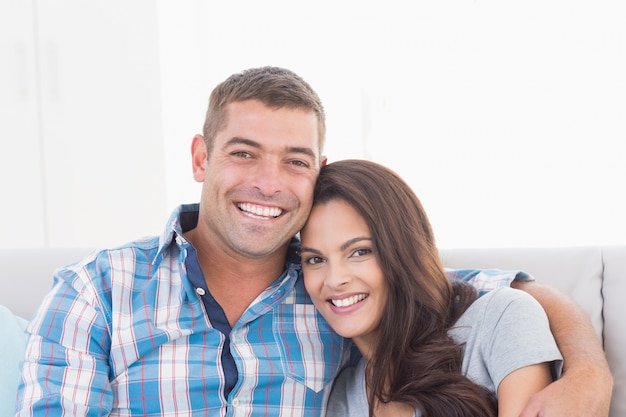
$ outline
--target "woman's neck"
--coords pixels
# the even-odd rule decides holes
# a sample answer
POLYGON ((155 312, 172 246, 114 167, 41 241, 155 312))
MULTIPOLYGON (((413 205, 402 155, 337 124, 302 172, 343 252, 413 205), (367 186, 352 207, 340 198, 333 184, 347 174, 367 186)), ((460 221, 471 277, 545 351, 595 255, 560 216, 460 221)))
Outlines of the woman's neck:
MULTIPOLYGON (((415 410, 412 406, 405 403, 397 402, 381 402, 378 398, 374 398, 375 403, 373 410, 374 417, 413 417, 415 410)), ((371 374, 367 372, 367 364, 366 366, 365 372, 366 386, 366 392, 368 400, 370 400, 371 374)))
POLYGON ((415 411, 410 405, 398 402, 384 403, 377 402, 374 408, 374 417, 413 417, 415 412, 415 411))

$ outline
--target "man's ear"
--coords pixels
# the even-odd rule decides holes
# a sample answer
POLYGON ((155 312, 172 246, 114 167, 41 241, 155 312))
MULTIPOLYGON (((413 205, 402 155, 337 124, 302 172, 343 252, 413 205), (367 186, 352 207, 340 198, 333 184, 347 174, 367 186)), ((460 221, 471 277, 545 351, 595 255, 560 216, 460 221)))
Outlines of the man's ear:
POLYGON ((206 165, 207 161, 207 155, 206 144, 202 135, 198 134, 193 137, 191 146, 192 162, 193 177, 196 182, 203 182, 205 178, 206 165))
POLYGON ((322 155, 321 157, 321 161, 320 166, 322 167, 326 166, 326 165, 328 161, 326 156, 322 155))

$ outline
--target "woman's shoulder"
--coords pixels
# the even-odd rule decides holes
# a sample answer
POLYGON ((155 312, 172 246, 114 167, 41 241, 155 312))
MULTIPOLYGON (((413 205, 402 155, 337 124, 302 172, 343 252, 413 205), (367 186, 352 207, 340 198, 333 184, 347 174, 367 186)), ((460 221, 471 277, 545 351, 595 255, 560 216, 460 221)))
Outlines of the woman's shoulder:
POLYGON ((534 308, 538 307, 541 308, 540 304, 530 295, 524 291, 508 287, 502 287, 493 290, 486 294, 476 299, 472 304, 468 310, 473 309, 480 311, 493 313, 498 311, 502 311, 513 308, 515 309, 534 308))
POLYGON ((517 320, 546 315, 542 307, 533 297, 524 291, 508 287, 501 287, 477 298, 468 308, 457 321, 453 327, 452 331, 455 336, 465 339, 470 329, 474 332, 485 331, 489 332, 504 319, 508 322, 515 322, 517 320))
POLYGON ((504 377, 516 369, 533 364, 558 360, 560 356, 553 339, 545 312, 539 303, 530 295, 524 291, 510 288, 499 288, 477 299, 466 311, 451 330, 450 334, 456 342, 464 345, 463 371, 474 380, 494 392, 504 377))

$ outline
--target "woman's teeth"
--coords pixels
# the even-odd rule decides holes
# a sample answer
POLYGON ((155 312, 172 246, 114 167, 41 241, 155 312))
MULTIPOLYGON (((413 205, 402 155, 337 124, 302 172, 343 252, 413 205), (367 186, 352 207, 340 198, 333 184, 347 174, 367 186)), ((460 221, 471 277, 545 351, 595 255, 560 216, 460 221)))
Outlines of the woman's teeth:
POLYGON ((339 307, 347 307, 357 303, 358 302, 362 301, 363 299, 367 298, 367 294, 358 294, 360 295, 356 295, 349 297, 341 299, 331 299, 330 301, 334 306, 339 307))

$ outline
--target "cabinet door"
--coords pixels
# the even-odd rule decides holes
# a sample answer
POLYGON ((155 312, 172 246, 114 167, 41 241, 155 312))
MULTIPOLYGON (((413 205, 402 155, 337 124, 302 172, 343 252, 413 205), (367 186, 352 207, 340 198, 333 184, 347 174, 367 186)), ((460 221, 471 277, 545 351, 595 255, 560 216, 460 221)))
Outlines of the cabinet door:
POLYGON ((150 0, 125 1, 121 0, 56 0, 48 2, 36 2, 37 25, 41 94, 41 138, 44 154, 43 167, 47 206, 47 225, 49 246, 100 246, 120 243, 147 234, 158 233, 166 219, 166 193, 164 185, 164 165, 159 76, 157 4, 150 0))
POLYGON ((40 246, 45 245, 44 211, 45 202, 42 184, 41 151, 39 132, 34 31, 33 2, 28 1, 0 0, 0 192, 2 196, 0 207, 0 248, 40 246))

